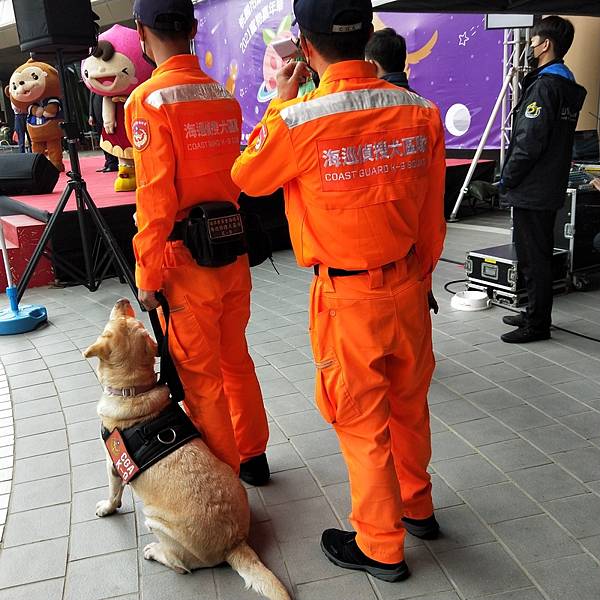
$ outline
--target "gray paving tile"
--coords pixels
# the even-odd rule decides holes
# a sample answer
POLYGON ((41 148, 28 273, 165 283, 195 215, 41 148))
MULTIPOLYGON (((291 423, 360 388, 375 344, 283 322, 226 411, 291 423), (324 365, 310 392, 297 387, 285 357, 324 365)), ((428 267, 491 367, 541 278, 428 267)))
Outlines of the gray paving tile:
POLYGON ((592 400, 600 398, 600 384, 589 381, 585 381, 580 379, 581 380, 557 384, 554 386, 559 390, 571 396, 576 399, 584 401, 588 400, 592 400))
POLYGON ((448 429, 445 424, 444 424, 438 419, 432 415, 430 415, 430 426, 431 434, 440 433, 448 430, 448 429))
POLYGON ((55 366, 50 368, 49 370, 53 378, 56 379, 68 377, 92 372, 92 368, 89 362, 81 357, 81 360, 77 362, 73 362, 55 366))
POLYGON ((523 590, 514 591, 476 598, 475 600, 498 600, 543 600, 543 597, 537 589, 533 588, 521 589, 523 590))
POLYGON ((568 415, 576 414, 589 411, 589 406, 578 401, 562 393, 555 394, 528 399, 528 403, 534 406, 549 415, 556 418, 568 415))
POLYGON ((349 518, 352 509, 351 500, 350 486, 349 482, 343 482, 331 485, 323 488, 326 499, 327 498, 339 520, 345 523, 349 518))
POLYGON ((53 383, 43 383, 40 384, 14 390, 11 395, 14 403, 25 402, 42 398, 46 398, 52 396, 56 396, 56 390, 53 383))
POLYGON ((500 423, 495 418, 487 417, 475 421, 453 425, 453 427, 459 434, 475 446, 479 447, 498 442, 517 438, 517 434, 500 423))
POLYGON ((282 375, 283 374, 285 378, 292 382, 302 381, 300 380, 310 379, 315 377, 315 365, 311 362, 309 363, 305 363, 278 368, 282 375))
POLYGON ((595 535, 597 536, 593 536, 586 538, 580 539, 579 541, 595 558, 600 560, 600 535, 595 535))
POLYGON ((62 475, 15 485, 13 488, 11 496, 11 512, 16 513, 58 504, 68 503, 71 499, 71 487, 69 475, 62 475))
POLYGON ((55 384, 59 393, 83 388, 92 387, 99 384, 95 373, 91 372, 55 379, 55 384))
POLYGON ((78 351, 77 347, 70 341, 64 341, 59 344, 52 344, 38 348, 38 351, 43 358, 45 358, 52 355, 65 353, 69 351, 78 351))
POLYGON ((37 400, 15 404, 13 410, 15 420, 26 419, 33 417, 57 412, 61 410, 61 407, 57 396, 37 400))
POLYGON ((579 434, 586 439, 592 439, 600 436, 600 413, 595 411, 588 412, 582 413, 576 415, 566 416, 561 418, 560 421, 579 434))
POLYGON ((261 355, 265 357, 290 351, 294 350, 294 347, 282 340, 273 341, 259 344, 253 346, 253 349, 261 355))
POLYGON ((303 458, 308 459, 340 453, 339 443, 337 436, 334 430, 330 428, 329 429, 291 437, 291 442, 298 452, 303 458))
POLYGON ((300 392, 309 400, 314 400, 315 388, 315 382, 313 376, 309 379, 296 381, 293 385, 300 392))
POLYGON ((495 357, 488 353, 472 347, 470 351, 453 355, 452 359, 469 368, 473 369, 494 364, 499 364, 502 360, 502 359, 495 357))
POLYGON ((303 538, 320 536, 324 529, 340 526, 325 498, 319 497, 273 506, 269 508, 273 526, 277 539, 282 542, 291 541, 303 538))
POLYGON ((461 495, 474 511, 488 524, 492 524, 534 515, 542 513, 542 508, 527 497, 512 483, 508 482, 462 491, 461 495))
POLYGON ((270 447, 268 453, 268 457, 271 473, 276 473, 305 466, 303 461, 290 443, 282 443, 270 447))
POLYGON ((60 393, 59 396, 60 401, 63 408, 96 402, 100 399, 101 389, 98 385, 93 385, 95 386, 60 393))
POLYGON ((62 412, 57 412, 49 414, 45 414, 41 416, 36 416, 16 421, 15 426, 15 430, 17 437, 23 437, 65 429, 65 424, 62 412))
POLYGON ((447 425, 452 425, 483 418, 487 415, 467 401, 462 399, 451 401, 431 406, 431 413, 447 425))
POLYGON ((47 366, 51 368, 76 362, 77 363, 83 360, 82 353, 77 349, 73 349, 66 352, 61 352, 56 354, 48 355, 44 356, 44 360, 47 366))
POLYGON ((40 358, 40 354, 35 349, 31 348, 31 349, 14 352, 5 354, 1 352, 0 353, 2 357, 2 362, 6 368, 7 367, 14 364, 28 362, 26 361, 36 360, 40 358))
POLYGON ((141 578, 141 592, 144 600, 163 600, 167 599, 188 600, 196 600, 200 597, 204 600, 217 600, 217 594, 212 570, 199 570, 184 577, 170 570, 166 570, 161 572, 148 575, 141 578))
POLYGON ((548 385, 532 377, 527 377, 503 382, 502 387, 522 398, 526 400, 529 398, 553 394, 558 390, 555 387, 548 385))
POLYGON ((14 363, 10 364, 10 363, 5 366, 6 373, 9 377, 46 370, 46 365, 42 359, 38 357, 38 359, 21 362, 14 363))
POLYGON ((305 460, 307 465, 314 477, 321 486, 325 486, 348 481, 348 473, 347 468, 341 453, 337 454, 305 460))
MULTIPOLYGON (((90 489, 80 492, 74 493, 72 497, 71 518, 71 523, 79 523, 100 519, 95 515, 96 505, 99 501, 104 500, 108 497, 108 486, 90 489)), ((133 498, 131 489, 128 485, 124 491, 122 499, 122 505, 118 510, 118 515, 133 512, 134 508, 133 498)), ((106 517, 100 520, 102 522, 111 517, 106 517)))
POLYGON ((432 444, 432 462, 464 456, 475 453, 474 449, 463 441, 453 432, 448 431, 437 433, 431 436, 432 444))
POLYGON ((79 492, 104 486, 107 482, 106 461, 102 460, 97 462, 73 467, 72 472, 73 493, 79 492))
POLYGON ((20 375, 10 376, 10 385, 12 390, 23 388, 27 388, 35 385, 47 383, 52 381, 52 378, 50 374, 47 370, 40 370, 20 375))
POLYGON ((584 493, 587 491, 579 482, 558 466, 553 464, 549 464, 516 471, 511 473, 511 477, 522 489, 539 502, 543 502, 584 493))
POLYGON ((64 600, 99 600, 111 597, 116 597, 138 591, 137 560, 137 554, 134 549, 70 562, 69 561, 65 586, 64 600), (105 576, 110 572, 110 577, 105 576))
POLYGON ((307 468, 300 468, 279 473, 272 481, 269 485, 260 489, 260 493, 267 507, 292 501, 321 496, 323 495, 307 468))
POLYGON ((504 363, 500 363, 498 364, 485 366, 477 368, 477 372, 482 376, 496 383, 500 383, 526 377, 527 373, 508 364, 504 363))
POLYGON ((435 381, 431 383, 428 394, 428 402, 430 406, 454 400, 460 399, 460 396, 455 392, 451 390, 442 383, 435 381))
POLYGON ((436 367, 435 368, 434 377, 439 380, 457 375, 468 373, 471 372, 469 368, 454 361, 450 359, 446 359, 441 361, 437 361, 436 367))
POLYGON ((431 477, 433 502, 435 510, 464 504, 463 500, 458 495, 436 474, 432 474, 431 477))
POLYGON ((53 453, 41 455, 26 459, 17 459, 15 462, 14 483, 16 484, 28 482, 70 473, 70 464, 67 450, 53 453))
POLYGON ((64 582, 64 578, 59 578, 10 588, 8 589, 0 590, 0 600, 62 600, 64 582))
POLYGON ((450 341, 436 343, 434 346, 435 351, 449 357, 466 352, 472 350, 472 346, 465 342, 455 339, 449 340, 450 341))
POLYGON ((449 575, 464 597, 469 598, 513 590, 518 590, 531 586, 531 582, 517 565, 502 548, 498 543, 491 543, 456 549, 446 552, 436 554, 449 575))
POLYGON ((322 600, 325 598, 342 598, 345 600, 376 600, 376 596, 370 583, 366 575, 357 573, 332 578, 317 582, 300 584, 297 589, 296 600, 322 600))
POLYGON ((276 380, 281 378, 281 373, 276 369, 270 365, 264 365, 256 368, 256 374, 258 379, 261 384, 269 381, 276 380))
POLYGON ((97 400, 82 404, 65 407, 63 409, 66 423, 70 424, 82 421, 87 421, 97 417, 97 400))
POLYGON ((485 456, 504 472, 509 472, 519 469, 541 465, 551 462, 549 458, 544 454, 535 449, 532 445, 521 439, 515 439, 482 446, 480 450, 485 456))
POLYGON ((103 459, 106 455, 106 450, 99 436, 96 439, 70 444, 70 454, 72 466, 77 466, 95 462, 103 459))
POLYGON ((265 399, 265 406, 269 414, 276 418, 282 415, 295 414, 309 410, 314 409, 314 405, 303 395, 299 393, 294 393, 269 399, 265 399))
POLYGON ((494 383, 474 373, 466 373, 468 374, 457 375, 444 379, 444 384, 459 394, 466 394, 495 388, 494 383))
POLYGON ((528 370, 531 375, 545 382, 545 383, 553 385, 559 383, 563 383, 579 379, 580 375, 574 371, 557 365, 552 365, 548 366, 544 366, 528 370))
POLYGON ((540 586, 547 594, 551 598, 574 600, 597 600, 600 587, 600 567, 587 555, 583 555, 541 562, 529 566, 529 570, 534 578, 538 581, 540 586))
POLYGON ((289 415, 282 415, 277 417, 276 420, 279 426, 288 437, 328 429, 331 427, 316 409, 305 411, 289 415))
POLYGON ((600 480, 600 449, 592 447, 569 451, 554 455, 553 458, 566 469, 585 482, 600 480))
POLYGON ((82 421, 70 424, 67 426, 67 430, 69 441, 72 444, 101 438, 100 437, 100 422, 98 418, 95 418, 88 421, 82 421))
POLYGON ((80 523, 74 523, 71 531, 69 556, 71 561, 110 553, 137 548, 137 543, 134 514, 128 514, 119 514, 80 523))
POLYGON ((436 554, 454 548, 459 548, 494 541, 495 539, 490 530, 482 524, 471 509, 467 505, 462 505, 436 510, 436 517, 440 525, 442 535, 436 540, 435 547, 436 554))
POLYGON ((521 562, 525 564, 580 554, 581 546, 572 539, 568 534, 546 515, 537 515, 495 524, 494 530, 499 537, 509 548, 521 562))
POLYGON ((261 387, 265 400, 293 394, 299 391, 294 385, 282 376, 281 378, 261 383, 261 387))
POLYGON ((70 508, 68 504, 60 504, 60 505, 45 507, 12 514, 5 532, 3 543, 4 548, 69 536, 69 526, 70 508))
POLYGON ((521 432, 521 435, 543 451, 549 454, 566 451, 589 446, 589 442, 571 431, 565 426, 559 424, 548 427, 536 428, 521 432))
POLYGON ((320 548, 320 535, 312 538, 300 539, 288 542, 284 542, 280 544, 283 557, 293 584, 298 584, 321 580, 339 576, 341 572, 339 568, 331 563, 324 555, 320 548))
POLYGON ((296 365, 303 364, 312 362, 309 358, 297 350, 291 350, 291 351, 268 356, 268 362, 273 366, 277 368, 281 368, 296 365))
POLYGON ((468 400, 483 410, 491 412, 515 406, 523 405, 523 401, 517 396, 499 388, 487 390, 470 394, 467 396, 468 400))
POLYGON ((484 459, 483 457, 475 455, 437 462, 434 467, 436 472, 442 476, 455 490, 463 490, 502 482, 506 480, 506 476, 484 459))
POLYGON ((509 427, 517 431, 522 431, 534 428, 552 425, 556 423, 554 420, 548 417, 538 410, 528 405, 524 405, 495 411, 493 411, 494 416, 509 427))
POLYGON ((503 358, 515 354, 519 354, 523 351, 516 345, 510 345, 499 340, 495 342, 486 343, 479 346, 480 349, 486 352, 495 357, 501 357, 503 358))
POLYGON ((600 535, 600 521, 598 517, 600 514, 600 498, 594 494, 589 493, 583 495, 560 499, 545 503, 543 507, 577 538, 581 538, 596 535, 600 535))
POLYGON ((15 454, 18 459, 22 459, 55 452, 66 449, 67 445, 66 430, 59 430, 15 439, 15 454))
POLYGON ((57 539, 34 543, 11 548, 5 548, 2 552, 2 559, 0 563, 0 589, 4 590, 11 587, 65 576, 67 556, 68 538, 57 539))

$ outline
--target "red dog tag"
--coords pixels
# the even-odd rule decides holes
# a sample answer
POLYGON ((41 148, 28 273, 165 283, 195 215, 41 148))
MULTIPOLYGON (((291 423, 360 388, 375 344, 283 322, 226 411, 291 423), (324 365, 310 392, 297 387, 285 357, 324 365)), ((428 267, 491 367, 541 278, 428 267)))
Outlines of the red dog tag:
POLYGON ((124 483, 127 483, 140 469, 130 456, 120 433, 116 428, 106 440, 105 444, 115 468, 124 483))

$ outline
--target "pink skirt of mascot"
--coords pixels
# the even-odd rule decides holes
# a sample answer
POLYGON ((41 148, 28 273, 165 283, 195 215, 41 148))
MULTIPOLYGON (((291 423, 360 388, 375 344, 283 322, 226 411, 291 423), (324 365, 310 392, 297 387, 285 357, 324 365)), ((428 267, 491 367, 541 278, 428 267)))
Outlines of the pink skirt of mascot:
POLYGON ((115 186, 117 192, 136 190, 135 169, 133 159, 133 150, 127 136, 124 117, 124 105, 128 97, 137 86, 149 78, 153 68, 144 60, 137 32, 131 28, 115 25, 100 36, 98 46, 93 55, 83 61, 81 69, 84 83, 93 92, 104 97, 102 114, 103 124, 101 148, 119 159, 119 170, 115 186))

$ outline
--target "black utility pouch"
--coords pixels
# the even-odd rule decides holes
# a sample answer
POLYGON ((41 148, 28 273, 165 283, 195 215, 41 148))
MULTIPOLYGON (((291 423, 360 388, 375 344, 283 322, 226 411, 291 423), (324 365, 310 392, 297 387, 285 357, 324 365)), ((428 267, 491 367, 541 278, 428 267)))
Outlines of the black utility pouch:
POLYGON ((244 226, 249 262, 250 267, 258 266, 268 259, 272 261, 272 247, 271 240, 264 227, 261 219, 258 214, 240 210, 244 226))
POLYGON ((215 201, 196 205, 191 211, 188 218, 184 222, 182 238, 185 244, 198 264, 205 267, 221 267, 235 262, 239 256, 246 253, 246 247, 243 221, 235 205, 229 202, 215 201))

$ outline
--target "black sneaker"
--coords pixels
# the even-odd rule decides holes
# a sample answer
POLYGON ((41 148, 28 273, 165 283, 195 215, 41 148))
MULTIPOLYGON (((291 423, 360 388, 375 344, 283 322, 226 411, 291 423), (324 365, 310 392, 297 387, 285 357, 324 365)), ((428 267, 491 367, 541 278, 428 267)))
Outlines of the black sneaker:
POLYGON ((240 464, 240 479, 249 485, 258 486, 266 485, 270 479, 270 471, 265 452, 240 464))
POLYGON ((439 535, 440 529, 439 525, 434 515, 432 515, 425 519, 420 519, 420 520, 403 517, 402 520, 406 531, 412 535, 421 539, 430 540, 436 539, 439 535))
POLYGON ((521 313, 513 315, 506 316, 502 318, 503 323, 510 326, 519 327, 523 327, 527 325, 526 317, 526 313, 522 312, 521 313))
POLYGON ((348 532, 336 529, 329 529, 323 532, 321 540, 321 549, 330 561, 341 568, 364 571, 377 578, 387 582, 401 581, 409 577, 410 573, 405 561, 394 564, 382 563, 369 558, 359 548, 355 540, 356 532, 348 532))
POLYGON ((506 343, 521 344, 550 339, 551 335, 549 330, 540 331, 529 327, 523 327, 505 334, 501 336, 501 340, 506 343))

